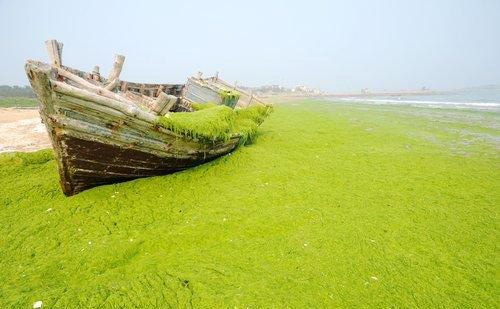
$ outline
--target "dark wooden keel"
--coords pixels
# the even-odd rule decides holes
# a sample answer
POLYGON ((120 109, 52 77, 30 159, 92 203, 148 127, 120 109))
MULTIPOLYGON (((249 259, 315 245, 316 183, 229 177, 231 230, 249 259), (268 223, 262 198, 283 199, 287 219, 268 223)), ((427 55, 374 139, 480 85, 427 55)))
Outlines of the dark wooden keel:
POLYGON ((194 160, 190 159, 168 158, 164 158, 148 153, 132 149, 128 149, 95 141, 90 141, 66 135, 58 136, 57 143, 60 143, 59 147, 53 147, 62 150, 57 155, 60 165, 59 171, 60 175, 60 184, 65 195, 70 196, 90 188, 100 185, 121 182, 139 178, 168 174, 177 171, 198 165, 204 162, 204 159, 194 160))

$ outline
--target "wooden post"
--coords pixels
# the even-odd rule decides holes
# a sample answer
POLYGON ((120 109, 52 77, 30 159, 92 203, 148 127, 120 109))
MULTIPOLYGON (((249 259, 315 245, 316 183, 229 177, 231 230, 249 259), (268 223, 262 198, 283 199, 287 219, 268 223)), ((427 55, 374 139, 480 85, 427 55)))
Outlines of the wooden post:
POLYGON ((117 54, 116 53, 115 57, 112 70, 108 78, 108 80, 120 79, 119 78, 120 74, 122 69, 125 58, 125 56, 117 54))
POLYGON ((140 94, 143 95, 144 95, 145 89, 145 85, 143 84, 141 84, 140 89, 140 94))
POLYGON ((112 82, 105 86, 105 90, 106 89, 110 91, 114 91, 113 90, 119 83, 118 79, 114 79, 112 82))
POLYGON ((155 95, 155 97, 161 96, 160 95, 163 91, 164 87, 165 89, 164 85, 160 85, 155 95))
POLYGON ((121 92, 126 92, 128 90, 128 86, 127 82, 123 82, 121 86, 121 92))
POLYGON ((57 42, 58 52, 61 63, 62 66, 62 56, 63 44, 64 43, 60 42, 55 41, 57 42))
POLYGON ((92 73, 92 79, 98 81, 100 81, 100 71, 99 73, 100 69, 99 66, 94 66, 92 73))
POLYGON ((215 81, 217 81, 219 77, 219 71, 216 71, 215 77, 215 81))
POLYGON ((62 63, 62 55, 63 43, 58 42, 55 40, 48 40, 45 42, 49 57, 52 66, 59 67, 61 67, 62 63))
POLYGON ((177 97, 170 95, 165 94, 167 93, 161 92, 160 94, 155 101, 154 107, 153 111, 159 115, 163 115, 173 108, 178 99, 177 97))

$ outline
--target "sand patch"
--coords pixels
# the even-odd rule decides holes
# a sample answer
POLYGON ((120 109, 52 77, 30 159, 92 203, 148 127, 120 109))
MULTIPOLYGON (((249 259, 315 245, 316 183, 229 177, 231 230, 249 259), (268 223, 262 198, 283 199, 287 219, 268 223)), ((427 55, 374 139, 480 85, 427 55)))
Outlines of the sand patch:
POLYGON ((37 110, 7 109, 0 109, 0 152, 25 151, 35 151, 37 150, 51 147, 50 140, 43 123, 42 123, 37 110))

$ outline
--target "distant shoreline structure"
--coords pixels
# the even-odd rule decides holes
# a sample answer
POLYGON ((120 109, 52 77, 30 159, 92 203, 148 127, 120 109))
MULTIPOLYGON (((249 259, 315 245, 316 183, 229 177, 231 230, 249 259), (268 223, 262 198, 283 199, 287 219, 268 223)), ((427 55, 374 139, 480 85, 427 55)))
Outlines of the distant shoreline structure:
POLYGON ((320 97, 336 97, 340 98, 345 97, 362 97, 385 96, 392 96, 417 95, 434 95, 445 94, 455 92, 453 91, 423 90, 417 91, 419 90, 398 91, 383 92, 345 93, 288 93, 259 94, 260 96, 265 98, 280 97, 285 97, 296 98, 305 97, 309 98, 320 97))
POLYGON ((344 93, 326 92, 318 90, 308 92, 292 91, 260 92, 258 90, 259 96, 266 98, 278 98, 276 97, 285 98, 321 98, 330 97, 335 98, 358 97, 369 97, 382 96, 393 97, 413 95, 441 95, 459 93, 459 92, 475 90, 500 89, 500 85, 484 85, 486 86, 470 87, 466 87, 453 89, 441 90, 429 89, 424 87, 420 89, 385 91, 370 91, 366 88, 361 90, 361 92, 348 92, 344 93))

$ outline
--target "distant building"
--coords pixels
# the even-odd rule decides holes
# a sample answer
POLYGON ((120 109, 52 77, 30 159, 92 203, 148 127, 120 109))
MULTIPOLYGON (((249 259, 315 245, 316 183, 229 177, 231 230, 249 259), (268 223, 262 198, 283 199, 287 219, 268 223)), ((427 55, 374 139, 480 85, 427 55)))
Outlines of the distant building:
POLYGON ((246 87, 242 86, 243 89, 250 91, 254 91, 258 95, 286 94, 286 93, 309 94, 320 95, 324 93, 320 89, 310 88, 304 85, 298 85, 292 88, 288 88, 278 85, 265 85, 258 87, 246 87))

